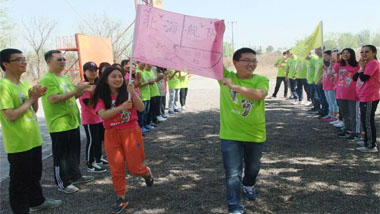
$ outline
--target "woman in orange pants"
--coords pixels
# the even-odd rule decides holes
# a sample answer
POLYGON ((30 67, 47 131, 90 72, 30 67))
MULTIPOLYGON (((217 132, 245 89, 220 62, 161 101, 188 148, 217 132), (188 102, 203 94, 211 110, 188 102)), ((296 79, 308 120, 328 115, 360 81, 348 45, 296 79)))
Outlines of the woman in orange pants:
POLYGON ((135 91, 133 84, 126 85, 122 71, 116 67, 109 67, 104 72, 96 87, 91 101, 98 115, 104 120, 105 134, 105 140, 104 144, 112 176, 112 181, 117 197, 116 205, 112 209, 112 213, 119 213, 128 206, 125 196, 126 191, 125 176, 125 162, 130 173, 137 176, 143 176, 148 187, 153 185, 153 177, 149 168, 144 165, 145 154, 141 131, 136 119, 138 119, 136 110, 140 111, 144 111, 144 106, 141 100, 135 91))

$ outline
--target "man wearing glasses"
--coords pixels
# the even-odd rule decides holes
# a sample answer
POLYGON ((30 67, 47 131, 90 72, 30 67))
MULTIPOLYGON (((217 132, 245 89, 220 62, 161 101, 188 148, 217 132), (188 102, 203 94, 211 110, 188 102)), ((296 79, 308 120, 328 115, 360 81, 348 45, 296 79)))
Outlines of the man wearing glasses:
POLYGON ((232 72, 224 69, 224 79, 219 82, 220 86, 220 130, 221 148, 225 170, 226 182, 226 191, 229 213, 238 214, 244 213, 244 208, 240 201, 241 182, 243 184, 243 192, 248 200, 255 200, 257 196, 254 187, 260 168, 260 161, 262 154, 263 144, 266 140, 265 113, 265 104, 264 100, 267 95, 269 86, 269 80, 265 77, 254 74, 253 73, 257 66, 256 52, 248 48, 241 48, 234 53, 233 58, 233 63, 237 72, 232 72), (242 182, 242 175, 244 165, 244 177, 242 182))
POLYGON ((35 112, 38 110, 38 99, 45 94, 46 89, 37 84, 32 87, 30 84, 20 79, 22 74, 26 72, 27 63, 22 51, 15 49, 5 49, 0 52, 0 65, 5 74, 4 78, 0 79, 0 121, 2 128, 3 145, 10 165, 10 176, 9 193, 10 205, 13 213, 29 213, 29 211, 35 211, 44 209, 57 207, 63 204, 61 200, 46 199, 43 195, 42 188, 40 182, 42 174, 42 139, 39 126, 35 112))
POLYGON ((74 86, 69 77, 63 74, 64 69, 66 64, 66 60, 61 52, 57 50, 52 50, 45 53, 45 59, 47 63, 49 71, 45 74, 41 80, 41 85, 48 88, 46 94, 42 97, 42 101, 45 117, 52 142, 52 150, 54 162, 54 177, 59 191, 66 193, 74 193, 80 189, 73 185, 94 180, 93 176, 82 176, 79 168, 80 160, 80 132, 79 127, 80 123, 80 113, 75 99, 79 97, 90 87, 88 83, 81 82, 74 86))

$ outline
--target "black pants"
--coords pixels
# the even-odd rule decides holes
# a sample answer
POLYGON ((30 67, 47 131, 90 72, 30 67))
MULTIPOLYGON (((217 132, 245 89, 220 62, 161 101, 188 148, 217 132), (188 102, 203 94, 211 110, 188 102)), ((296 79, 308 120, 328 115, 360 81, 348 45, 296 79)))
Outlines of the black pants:
POLYGON ((42 174, 42 148, 43 147, 39 146, 24 152, 8 154, 8 160, 10 164, 10 169, 9 174, 10 178, 9 191, 10 205, 14 214, 22 214, 29 213, 29 207, 33 207, 41 204, 46 200, 43 196, 42 189, 40 183, 41 178, 42 174))
POLYGON ((275 97, 276 97, 282 82, 284 82, 284 97, 287 97, 288 89, 288 81, 284 78, 286 77, 277 77, 276 79, 276 83, 275 90, 272 96, 275 97))
POLYGON ((87 164, 90 168, 95 160, 100 163, 100 159, 102 155, 102 141, 104 137, 104 130, 103 123, 99 123, 97 124, 89 124, 83 125, 84 129, 86 133, 87 140, 86 147, 86 158, 87 164))
POLYGON ((180 91, 180 102, 181 106, 185 106, 186 104, 186 99, 188 91, 188 88, 181 88, 180 91))
POLYGON ((364 132, 364 139, 365 145, 371 148, 375 147, 376 145, 376 128, 374 118, 375 118, 375 114, 379 100, 371 102, 360 102, 361 122, 364 132))
POLYGON ((160 115, 164 115, 165 114, 166 100, 166 96, 160 96, 160 110, 159 108, 160 115))
POLYGON ((297 93, 299 101, 303 101, 303 88, 307 94, 307 80, 305 79, 296 79, 297 89, 297 93))
POLYGON ((152 97, 150 101, 150 107, 148 119, 148 123, 146 124, 150 124, 151 122, 156 123, 158 123, 157 118, 158 115, 159 117, 160 105, 160 96, 155 96, 157 97, 152 97))
POLYGON ((52 149, 54 164, 54 175, 55 181, 59 188, 63 188, 69 185, 73 182, 77 180, 81 177, 81 173, 79 169, 80 159, 80 149, 81 145, 80 138, 80 132, 79 128, 61 132, 51 133, 50 134, 52 141, 52 149))

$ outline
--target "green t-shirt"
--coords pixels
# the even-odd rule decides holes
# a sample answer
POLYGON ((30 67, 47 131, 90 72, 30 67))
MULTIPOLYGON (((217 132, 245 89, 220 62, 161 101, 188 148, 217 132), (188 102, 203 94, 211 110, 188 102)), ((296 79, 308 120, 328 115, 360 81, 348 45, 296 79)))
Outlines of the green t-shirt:
POLYGON ((280 58, 276 61, 275 66, 276 64, 278 69, 277 76, 278 77, 285 77, 286 75, 287 64, 287 60, 282 58, 280 58))
MULTIPOLYGON (((1 110, 0 116, 0 120, 2 128, 2 134, 4 149, 6 153, 15 153, 24 152, 42 145, 42 138, 40 132, 40 128, 34 111, 31 106, 24 114, 14 121, 9 121, 1 110)), ((2 78, 0 81, 0 110, 11 109, 15 109, 21 106, 29 97, 28 90, 32 87, 26 82, 21 80, 18 85, 8 80, 9 79, 2 78)))
POLYGON ((297 61, 297 57, 294 56, 294 58, 290 58, 287 60, 287 64, 289 71, 288 76, 289 78, 293 78, 293 77, 296 73, 297 63, 298 59, 297 61))
MULTIPOLYGON (((158 86, 156 82, 154 84, 150 85, 149 84, 150 91, 150 95, 151 99, 153 97, 160 96, 160 94, 158 86)), ((144 71, 148 73, 146 74, 149 74, 149 80, 153 80, 157 79, 157 77, 154 71, 150 70, 152 71, 144 71)))
MULTIPOLYGON (((179 73, 176 73, 174 77, 171 79, 168 78, 168 84, 169 90, 174 89, 180 89, 181 87, 180 81, 179 78, 179 73)), ((173 75, 175 71, 173 70, 169 70, 169 72, 168 76, 172 76, 173 75)))
MULTIPOLYGON (((139 88, 141 96, 141 100, 143 101, 147 101, 150 100, 151 97, 150 92, 150 85, 146 85, 144 86, 139 88)), ((136 69, 136 74, 139 73, 141 73, 141 77, 140 82, 143 83, 148 82, 150 79, 150 73, 146 72, 145 70, 143 71, 139 69, 136 69)))
POLYGON ((298 59, 296 76, 297 79, 306 79, 307 77, 307 67, 306 65, 307 63, 305 59, 298 59))
POLYGON ((186 75, 189 73, 185 72, 182 72, 181 70, 181 77, 179 78, 180 82, 180 88, 188 88, 188 83, 189 75, 186 75))
POLYGON ((313 56, 308 60, 307 61, 307 65, 306 63, 307 69, 307 83, 310 84, 314 84, 315 65, 317 58, 314 56, 313 56))
POLYGON ((317 84, 320 79, 322 78, 323 72, 322 70, 323 66, 323 60, 322 58, 318 58, 315 63, 315 69, 314 84, 317 84))
POLYGON ((58 76, 48 71, 41 80, 41 85, 48 87, 46 94, 42 98, 43 108, 48 129, 49 133, 61 132, 70 130, 78 128, 81 123, 80 120, 80 113, 76 102, 75 97, 71 97, 71 98, 65 101, 55 104, 51 103, 48 99, 49 96, 56 94, 64 94, 71 91, 75 90, 75 87, 72 83, 69 77, 64 75, 58 76))
MULTIPOLYGON (((245 97, 238 93, 234 92, 226 86, 219 82, 220 88, 220 139, 248 142, 253 142, 260 143, 266 141, 265 106, 265 100, 253 100, 245 97)), ((235 73, 224 69, 224 78, 230 78, 234 84, 253 89, 263 89, 268 91, 269 85, 269 81, 266 77, 254 74, 251 79, 239 79, 235 73)))

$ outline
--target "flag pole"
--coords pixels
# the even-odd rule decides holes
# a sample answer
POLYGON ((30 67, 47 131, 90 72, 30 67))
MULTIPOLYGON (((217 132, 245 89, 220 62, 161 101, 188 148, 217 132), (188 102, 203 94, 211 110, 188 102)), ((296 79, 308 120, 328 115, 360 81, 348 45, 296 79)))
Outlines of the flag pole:
MULTIPOLYGON (((136 30, 138 11, 138 6, 137 4, 136 11, 135 23, 133 36, 132 43, 132 47, 130 59, 129 68, 129 83, 132 82, 132 71, 133 59, 133 55, 135 44, 136 30)), ((129 92, 128 95, 128 100, 131 100, 131 96, 129 92)))
POLYGON ((324 43, 323 28, 323 22, 321 19, 320 23, 321 21, 321 33, 322 41, 322 45, 321 50, 322 48, 322 54, 324 51, 324 43))

